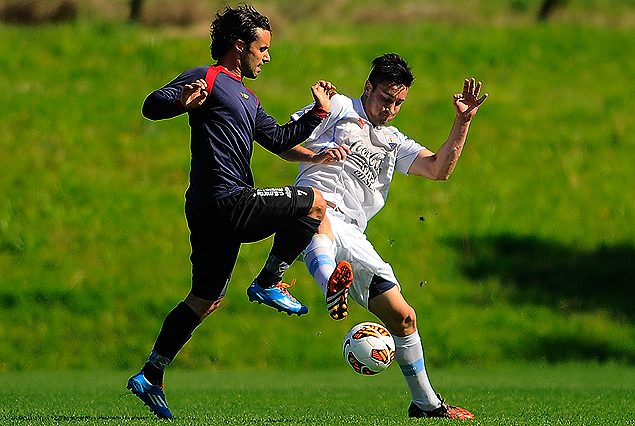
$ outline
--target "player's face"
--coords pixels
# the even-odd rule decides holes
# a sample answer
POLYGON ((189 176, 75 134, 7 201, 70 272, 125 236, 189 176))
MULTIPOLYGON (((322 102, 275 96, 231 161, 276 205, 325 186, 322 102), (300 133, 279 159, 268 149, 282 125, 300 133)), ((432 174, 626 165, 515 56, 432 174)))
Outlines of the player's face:
POLYGON ((241 72, 243 77, 255 79, 261 71, 262 64, 263 65, 271 60, 269 52, 269 48, 271 43, 271 32, 258 28, 256 31, 257 38, 248 46, 247 45, 241 54, 241 72))
POLYGON ((379 84, 375 87, 367 80, 362 101, 366 114, 371 122, 375 126, 383 126, 390 122, 398 113, 407 96, 409 88, 403 85, 384 83, 379 84))

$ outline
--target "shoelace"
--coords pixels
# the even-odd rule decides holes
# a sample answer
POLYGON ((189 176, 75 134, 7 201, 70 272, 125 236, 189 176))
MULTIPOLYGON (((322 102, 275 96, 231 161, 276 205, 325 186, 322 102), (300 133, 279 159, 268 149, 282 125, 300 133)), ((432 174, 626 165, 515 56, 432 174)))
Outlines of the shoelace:
POLYGON ((449 408, 448 404, 444 402, 446 401, 441 397, 441 395, 437 393, 436 395, 440 401, 441 403, 441 408, 443 408, 443 412, 446 413, 448 412, 449 408))
POLYGON ((291 288, 295 285, 296 281, 296 279, 291 280, 291 284, 286 284, 288 283, 281 282, 275 286, 280 289, 280 291, 294 301, 296 301, 296 299, 289 293, 287 289, 291 288))

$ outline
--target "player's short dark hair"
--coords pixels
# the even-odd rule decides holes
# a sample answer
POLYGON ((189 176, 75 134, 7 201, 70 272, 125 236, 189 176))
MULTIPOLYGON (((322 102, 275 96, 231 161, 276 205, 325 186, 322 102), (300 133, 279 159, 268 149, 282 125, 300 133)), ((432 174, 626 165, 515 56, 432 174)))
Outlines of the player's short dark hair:
POLYGON ((410 87, 414 81, 414 76, 412 73, 410 68, 406 62, 399 54, 389 53, 376 58, 372 62, 371 71, 368 78, 373 88, 380 84, 385 83, 397 85, 403 85, 406 87, 410 87))
POLYGON ((237 40, 242 40, 248 47, 257 37, 256 30, 259 28, 271 32, 269 19, 245 3, 241 3, 235 9, 227 5, 224 13, 217 12, 210 28, 211 44, 210 48, 212 58, 217 60, 227 53, 237 40))

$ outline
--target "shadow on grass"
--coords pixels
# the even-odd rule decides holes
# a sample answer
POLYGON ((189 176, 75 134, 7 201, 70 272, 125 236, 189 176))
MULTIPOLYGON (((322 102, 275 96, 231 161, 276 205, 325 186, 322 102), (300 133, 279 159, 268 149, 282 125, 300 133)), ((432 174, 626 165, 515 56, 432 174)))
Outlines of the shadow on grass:
POLYGON ((461 271, 472 280, 482 280, 492 277, 498 277, 503 285, 512 287, 510 302, 521 304, 530 303, 551 306, 566 313, 605 310, 613 317, 631 324, 635 323, 635 248, 629 244, 602 246, 592 250, 583 250, 529 236, 500 235, 480 238, 474 237, 451 239, 450 244, 461 254, 461 271))
MULTIPOLYGON (((460 265, 463 274, 473 281, 484 281, 488 279, 498 279, 504 288, 501 297, 505 297, 508 302, 519 306, 529 304, 545 306, 565 315, 570 314, 603 311, 624 324, 635 325, 635 287, 633 278, 635 274, 635 248, 629 244, 603 246, 590 250, 584 250, 529 236, 499 235, 487 237, 471 237, 450 239, 449 243, 461 254, 460 265)), ((586 334, 568 333, 543 334, 529 327, 524 329, 523 339, 506 348, 511 357, 552 362, 585 359, 599 361, 615 360, 631 364, 635 363, 635 348, 631 342, 624 342, 617 339, 590 338, 586 334)))

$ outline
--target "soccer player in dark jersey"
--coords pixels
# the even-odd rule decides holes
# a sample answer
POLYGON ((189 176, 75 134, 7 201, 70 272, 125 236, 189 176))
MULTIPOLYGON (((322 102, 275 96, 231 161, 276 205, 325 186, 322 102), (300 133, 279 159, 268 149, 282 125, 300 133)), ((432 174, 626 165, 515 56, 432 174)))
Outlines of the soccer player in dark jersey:
POLYGON ((288 314, 304 314, 309 310, 288 293, 288 285, 282 282, 282 275, 308 244, 317 231, 326 210, 326 203, 318 190, 292 186, 277 188, 255 189, 250 163, 254 141, 273 153, 281 153, 304 141, 328 113, 334 86, 327 81, 318 81, 311 89, 316 106, 299 120, 280 126, 262 107, 256 94, 243 85, 243 78, 256 78, 264 64, 270 61, 271 28, 268 19, 249 6, 241 5, 235 8, 227 7, 223 13, 217 13, 211 27, 211 55, 217 64, 189 69, 162 88, 151 93, 144 102, 142 114, 152 120, 168 119, 187 112, 191 129, 191 161, 190 184, 186 194, 185 210, 191 240, 192 285, 190 293, 166 317, 144 369, 128 380, 128 388, 136 395, 160 418, 172 418, 163 390, 163 373, 189 339, 197 326, 218 307, 224 295, 242 243, 251 242, 275 235, 272 248, 264 267, 248 289, 249 298, 268 305, 288 314))

